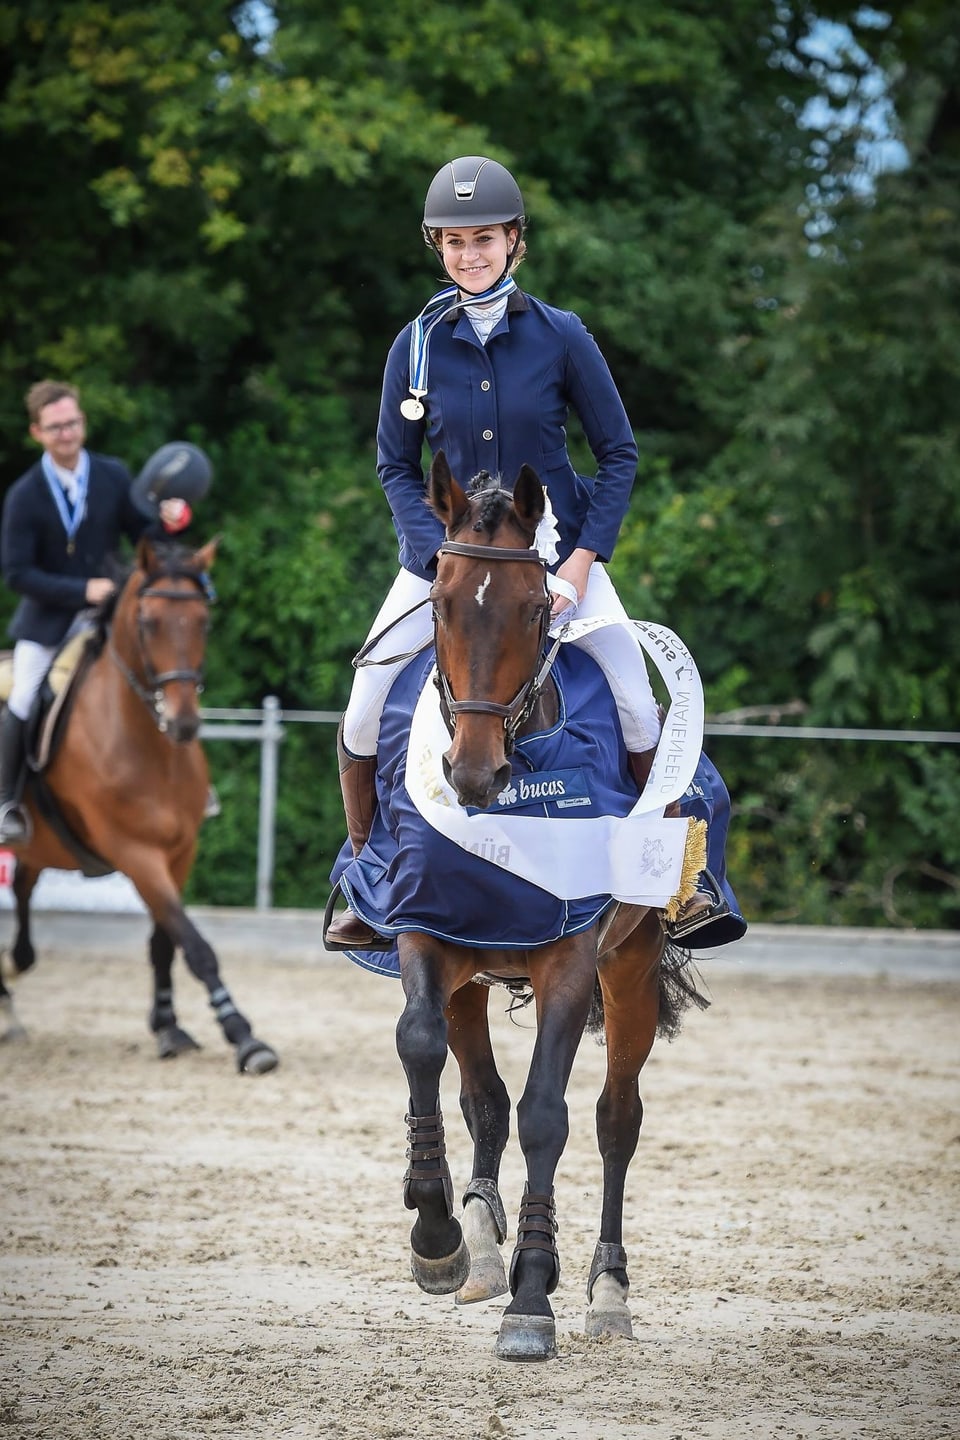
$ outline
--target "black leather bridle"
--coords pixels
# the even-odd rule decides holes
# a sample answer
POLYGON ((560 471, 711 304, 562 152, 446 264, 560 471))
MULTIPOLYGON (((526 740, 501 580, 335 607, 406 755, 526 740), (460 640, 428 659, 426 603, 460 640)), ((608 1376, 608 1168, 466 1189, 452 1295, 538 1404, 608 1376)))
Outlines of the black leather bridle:
POLYGON ((543 578, 543 606, 541 614, 539 645, 533 672, 510 703, 506 704, 480 699, 455 700, 447 679, 438 662, 435 681, 440 694, 441 711, 450 734, 455 732, 457 717, 462 714, 490 714, 504 719, 505 752, 508 756, 513 752, 518 734, 532 713, 555 661, 561 640, 558 635, 550 645, 551 602, 546 582, 547 566, 537 549, 517 549, 494 546, 483 546, 447 541, 440 546, 439 555, 458 555, 490 561, 515 561, 538 564, 543 578))
POLYGON ((181 579, 193 582, 207 608, 214 601, 215 594, 207 576, 185 566, 147 575, 137 591, 136 625, 138 656, 146 684, 142 683, 136 674, 120 656, 113 642, 112 625, 108 649, 110 656, 131 688, 146 705, 161 733, 167 730, 167 721, 163 711, 165 686, 176 681, 194 685, 198 697, 204 690, 204 669, 187 668, 156 672, 150 661, 141 606, 143 599, 155 598, 176 601, 197 600, 196 593, 165 588, 158 582, 181 579))

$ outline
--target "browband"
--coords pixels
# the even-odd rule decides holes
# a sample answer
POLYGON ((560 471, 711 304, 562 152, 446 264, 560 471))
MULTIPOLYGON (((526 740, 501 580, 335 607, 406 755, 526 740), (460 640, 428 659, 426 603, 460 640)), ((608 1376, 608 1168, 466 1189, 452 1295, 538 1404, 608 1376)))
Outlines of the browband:
POLYGON ((546 562, 536 549, 517 549, 495 546, 474 545, 450 541, 444 541, 439 548, 438 554, 450 554, 492 560, 505 560, 534 561, 545 566, 546 562))

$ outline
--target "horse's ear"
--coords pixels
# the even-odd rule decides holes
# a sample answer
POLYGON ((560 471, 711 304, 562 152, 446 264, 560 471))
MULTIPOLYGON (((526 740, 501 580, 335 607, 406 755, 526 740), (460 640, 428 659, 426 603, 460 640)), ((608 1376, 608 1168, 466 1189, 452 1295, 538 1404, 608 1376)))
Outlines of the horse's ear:
POLYGON ((453 477, 444 450, 438 450, 431 464, 426 491, 426 500, 429 507, 444 525, 449 534, 453 531, 470 508, 466 493, 453 477))
POLYGON ((137 543, 135 554, 136 563, 139 569, 148 573, 157 566, 154 547, 150 539, 144 536, 137 543))
POLYGON ((524 464, 521 468, 516 481, 513 494, 514 506, 519 518, 524 525, 535 529, 543 515, 545 510, 545 503, 543 487, 536 471, 528 464, 524 464))
POLYGON ((213 565, 218 547, 222 539, 222 534, 217 534, 200 549, 195 552, 192 558, 192 562, 201 573, 208 571, 213 565))

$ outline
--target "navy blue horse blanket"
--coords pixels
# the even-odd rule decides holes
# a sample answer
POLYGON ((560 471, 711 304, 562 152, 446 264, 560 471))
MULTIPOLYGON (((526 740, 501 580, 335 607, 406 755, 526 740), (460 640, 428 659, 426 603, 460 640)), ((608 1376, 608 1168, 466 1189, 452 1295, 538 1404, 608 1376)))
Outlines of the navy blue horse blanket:
MULTIPOLYGON (((479 948, 526 949, 589 928, 612 902, 608 894, 565 900, 490 863, 481 852, 471 853, 430 827, 410 798, 404 780, 412 713, 435 664, 432 648, 410 662, 394 682, 385 706, 380 731, 377 784, 379 806, 368 841, 357 858, 346 840, 331 873, 353 910, 385 938, 414 930, 479 948)), ((507 788, 512 809, 556 818, 597 814, 626 817, 637 801, 615 705, 600 668, 582 649, 562 646, 552 672, 561 710, 555 727, 519 739, 511 761, 513 780, 507 788)), ((722 778, 704 755, 680 805, 681 813, 708 820, 708 866, 723 888, 732 912, 686 938, 688 948, 707 948, 739 938, 747 928, 725 876, 724 849, 731 802, 722 778)), ((387 951, 347 951, 356 964, 383 974, 399 974, 396 945, 387 951)))

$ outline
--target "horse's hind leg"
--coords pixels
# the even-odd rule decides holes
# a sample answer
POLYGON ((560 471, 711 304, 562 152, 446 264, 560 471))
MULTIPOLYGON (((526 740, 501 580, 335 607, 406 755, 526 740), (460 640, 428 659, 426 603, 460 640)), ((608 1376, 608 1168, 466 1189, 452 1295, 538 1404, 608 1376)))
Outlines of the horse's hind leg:
MULTIPOLYGON (((161 853, 154 849, 129 857, 125 870, 135 885, 153 917, 157 930, 165 932, 173 947, 181 946, 189 970, 207 989, 212 1007, 226 1039, 235 1049, 238 1069, 243 1073, 260 1074, 274 1069, 279 1062, 276 1052, 267 1044, 254 1036, 249 1021, 235 1006, 229 991, 222 981, 215 952, 184 911, 176 882, 185 883, 189 862, 179 866, 181 874, 171 874, 161 853)), ((151 959, 154 957, 155 930, 151 943, 151 959)))
POLYGON ((449 1047, 458 1062, 461 1078, 460 1106, 474 1144, 473 1174, 463 1193, 463 1233, 470 1255, 470 1273, 455 1297, 458 1304, 471 1303, 504 1294, 509 1286, 500 1247, 507 1237, 506 1215, 498 1187, 500 1164, 509 1133, 509 1097, 494 1060, 487 1017, 489 986, 469 982, 454 993, 447 1007, 449 1047))
POLYGON ((192 1036, 178 1024, 173 1004, 172 971, 175 949, 172 939, 162 927, 156 924, 150 937, 149 950, 153 979, 153 1000, 149 1018, 150 1029, 156 1037, 158 1058, 169 1059, 187 1051, 201 1048, 192 1036))
POLYGON ((12 952, 13 963, 17 974, 22 974, 32 968, 36 958, 34 946, 32 941, 30 901, 41 871, 29 866, 19 859, 16 866, 13 884, 13 891, 16 907, 16 931, 12 952))
POLYGON ((658 916, 652 911, 621 946, 602 958, 599 971, 604 1003, 607 1068, 605 1082, 597 1104, 597 1136, 603 1164, 603 1190, 600 1231, 588 1278, 585 1332, 590 1337, 619 1336, 632 1338, 632 1321, 627 1302, 629 1284, 622 1229, 626 1176, 638 1144, 643 1112, 637 1079, 654 1043, 659 1011, 659 962, 664 942, 658 916))

